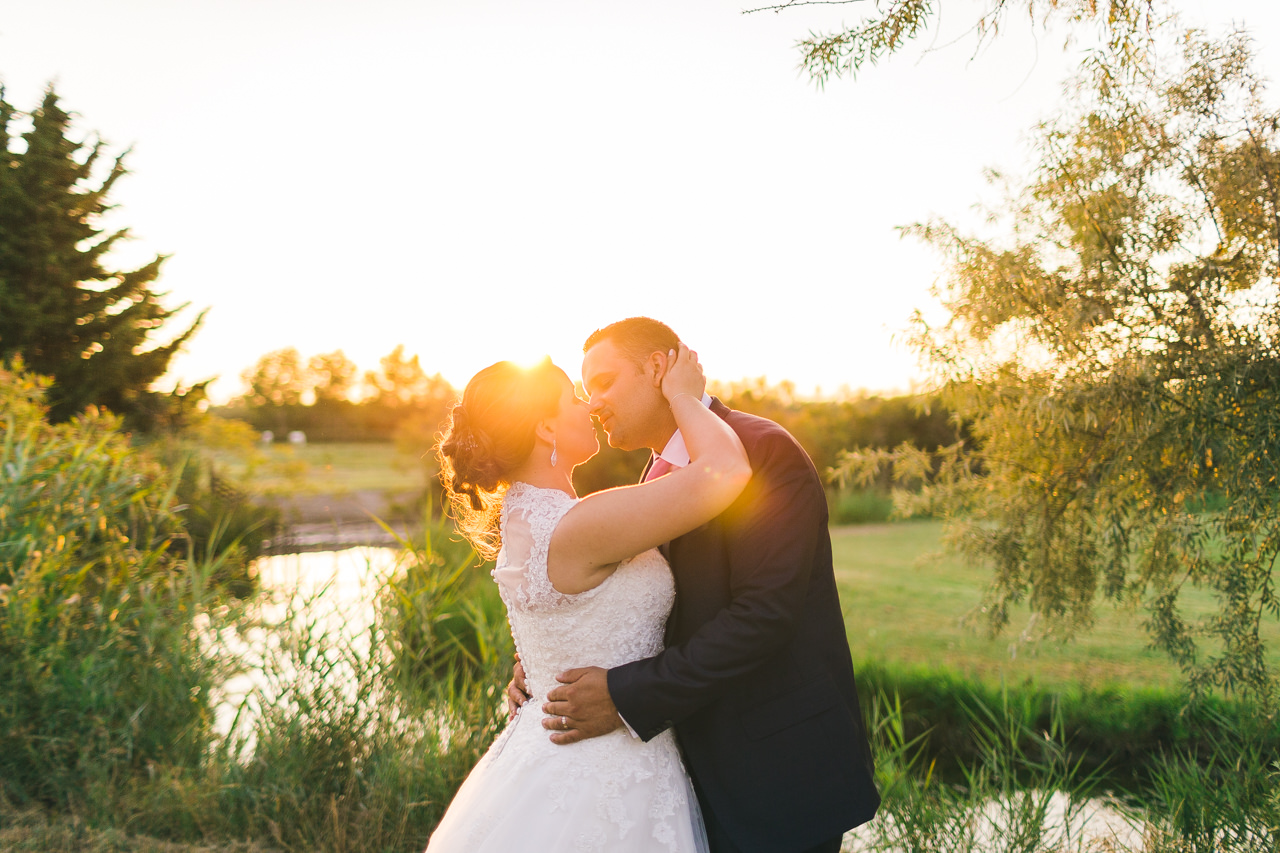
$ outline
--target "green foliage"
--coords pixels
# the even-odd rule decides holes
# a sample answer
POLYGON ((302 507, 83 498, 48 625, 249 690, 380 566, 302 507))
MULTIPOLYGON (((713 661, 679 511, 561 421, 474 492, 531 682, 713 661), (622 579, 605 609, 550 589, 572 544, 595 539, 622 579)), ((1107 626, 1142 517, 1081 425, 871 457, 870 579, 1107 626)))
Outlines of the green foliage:
MULTIPOLYGON (((413 696, 400 691, 389 656, 377 652, 393 639, 375 627, 365 636, 354 636, 335 625, 317 620, 305 602, 268 628, 271 641, 256 648, 258 686, 243 706, 250 723, 243 737, 230 739, 217 753, 212 778, 186 775, 189 793, 173 804, 178 813, 212 836, 269 838, 286 849, 337 851, 373 851, 421 849, 457 788, 505 720, 497 671, 485 671, 476 677, 422 684, 413 696)), ((152 807, 145 816, 151 832, 161 832, 176 819, 152 807)))
MULTIPOLYGON (((356 442, 314 443, 297 446, 286 444, 263 445, 255 440, 254 446, 246 453, 210 453, 220 470, 226 470, 232 478, 254 493, 276 497, 284 495, 311 494, 339 495, 362 490, 372 490, 390 494, 410 492, 420 481, 411 469, 413 461, 404 459, 390 443, 356 442)), ((244 422, 214 418, 221 423, 248 427, 244 422)), ((359 519, 367 521, 363 511, 359 519)))
POLYGON ((858 676, 876 758, 877 782, 884 801, 880 817, 861 832, 868 849, 901 851, 1086 850, 1111 853, 1133 849, 1105 840, 1083 847, 1079 834, 1087 809, 1109 790, 1122 792, 1121 800, 1108 800, 1142 830, 1142 853, 1176 853, 1271 850, 1277 842, 1280 729, 1276 718, 1249 704, 1211 700, 1188 703, 1188 695, 1155 691, 1042 691, 1029 686, 984 686, 944 670, 908 670, 864 664, 858 676), (1050 808, 1053 792, 1060 792, 1062 811, 1050 808))
POLYGON ((204 314, 166 344, 149 347, 157 330, 187 306, 166 310, 152 288, 165 258, 160 257, 133 271, 112 271, 103 265, 114 244, 127 237, 127 229, 105 234, 99 223, 111 206, 106 199, 117 180, 126 173, 122 153, 112 161, 101 179, 95 179, 106 148, 101 141, 77 142, 70 138, 71 122, 51 87, 39 107, 30 114, 31 128, 15 138, 21 115, 0 95, 0 255, 0 362, 21 354, 30 370, 55 378, 50 397, 50 416, 64 422, 90 405, 106 407, 126 417, 132 425, 148 428, 185 416, 203 395, 203 385, 163 396, 148 389, 167 370, 171 358, 199 327, 204 314))
POLYGON ((894 505, 892 497, 884 490, 872 488, 840 490, 829 494, 830 514, 830 523, 838 525, 880 523, 888 521, 892 516, 894 505))
MULTIPOLYGON (((221 618, 204 589, 216 566, 191 570, 169 547, 141 548, 158 531, 180 531, 162 468, 117 432, 118 419, 95 416, 52 427, 40 417, 40 384, 12 372, 3 380, 4 472, 0 543, 25 545, 26 561, 0 591, 0 843, 7 849, 187 851, 273 849, 376 851, 421 849, 457 787, 504 722, 502 689, 510 674, 510 636, 490 579, 469 548, 428 517, 428 535, 407 547, 380 598, 377 618, 369 628, 354 628, 315 601, 292 597, 281 613, 266 600, 221 618), (224 739, 211 723, 232 662, 253 682, 224 739), (50 812, 12 811, 14 801, 44 804, 50 812), (102 527, 120 534, 96 543, 84 537, 102 527)), ((1088 795, 1098 747, 1078 740, 1097 730, 1117 744, 1129 736, 1137 754, 1158 755, 1151 742, 1170 743, 1198 761, 1178 771, 1189 777, 1239 751, 1235 740, 1214 741, 1205 718, 1176 714, 1175 702, 1086 695, 1046 701, 1016 690, 992 691, 944 674, 886 674, 862 667, 862 689, 901 699, 871 712, 888 815, 870 827, 879 850, 913 837, 917 851, 965 849, 928 839, 985 838, 997 820, 1010 830, 995 849, 1029 849, 1030 840, 1052 841, 1060 832, 1045 818, 1045 793, 1055 787, 1088 795), (1174 738, 1158 742, 1160 714, 1170 708, 1174 738)), ((1219 796, 1219 823, 1261 820, 1254 798, 1219 796)), ((1274 740, 1257 740, 1256 755, 1275 755, 1274 740)))
POLYGON ((368 371, 365 375, 365 384, 372 397, 388 407, 404 406, 432 399, 442 403, 452 402, 454 395, 452 388, 437 374, 433 377, 427 375, 421 366, 417 355, 407 357, 402 344, 396 346, 392 352, 380 359, 380 370, 376 372, 368 371))
MULTIPOLYGON (((278 616, 265 596, 229 610, 210 586, 226 569, 230 551, 205 559, 184 541, 183 515, 175 501, 182 474, 156 461, 155 449, 132 447, 117 417, 95 412, 50 425, 43 405, 44 383, 15 370, 0 375, 0 835, 7 849, 124 849, 136 844, 123 830, 185 840, 253 837, 287 849, 354 851, 421 849, 455 790, 505 720, 502 690, 511 669, 510 639, 500 602, 476 605, 493 586, 467 549, 452 547, 443 534, 408 551, 384 598, 383 614, 367 631, 353 632, 315 602, 293 598, 278 616), (79 822, 60 830, 10 829, 13 805, 70 814, 79 822), (224 737, 215 727, 216 710, 226 699, 232 674, 251 683, 224 737), (469 570, 468 582, 459 582, 458 567, 469 570)), ((203 437, 215 445, 234 438, 217 431, 203 437)))
POLYGON ((424 513, 423 528, 415 542, 396 535, 404 556, 382 591, 379 607, 391 645, 395 677, 404 690, 415 696, 434 683, 465 684, 511 665, 514 650, 507 625, 505 607, 489 572, 491 565, 482 562, 471 545, 455 532, 452 522, 442 517, 433 518, 429 506, 424 513))
MULTIPOLYGON (((0 475, 5 492, 0 507, 0 582, 16 583, 28 573, 66 573, 66 583, 102 589, 150 564, 147 549, 157 544, 166 545, 182 533, 161 468, 152 460, 133 453, 116 417, 93 410, 67 424, 49 424, 43 401, 48 381, 23 373, 19 364, 13 370, 0 368, 0 415, 4 428, 0 454, 0 475)), ((168 566, 156 565, 158 573, 168 566)))
POLYGON ((225 674, 220 660, 199 648, 197 621, 207 602, 206 585, 212 566, 192 567, 175 558, 169 545, 182 529, 174 512, 172 490, 156 463, 132 451, 116 417, 93 411, 56 426, 45 421, 42 382, 0 369, 0 693, 0 797, 74 807, 98 800, 114 786, 143 775, 157 762, 198 763, 207 743, 212 719, 211 692, 225 674))
POLYGON ((52 814, 37 808, 13 809, 0 801, 0 848, 8 853, 275 853, 276 848, 257 840, 229 840, 218 844, 202 843, 185 844, 171 842, 112 827, 98 828, 90 826, 74 815, 52 814))
POLYGON ((312 378, 313 390, 317 403, 333 400, 347 400, 355 389, 357 366, 340 350, 313 356, 308 360, 307 370, 312 378))
MULTIPOLYGON (((40 806, 85 821, 61 832, 19 831, 11 847, 79 844, 79 849, 119 849, 135 843, 122 833, 89 833, 88 826, 111 826, 164 839, 258 838, 287 849, 366 851, 421 849, 454 791, 505 720, 502 689, 510 670, 510 639, 500 606, 478 611, 450 572, 460 564, 477 572, 471 551, 421 544, 408 553, 387 594, 384 615, 366 631, 353 633, 312 601, 293 599, 277 617, 265 597, 230 611, 209 590, 227 558, 186 561, 173 546, 185 536, 175 499, 176 480, 146 450, 131 446, 115 416, 92 414, 52 426, 44 417, 42 383, 15 371, 0 372, 0 745, 0 806, 40 806), (252 683, 224 738, 214 727, 215 715, 234 670, 252 683), (426 619, 431 647, 421 647, 416 615, 426 619)), ((0 814, 0 834, 12 821, 0 814)))
POLYGON ((1080 774, 1102 774, 1107 786, 1145 802, 1154 802, 1172 755, 1201 766, 1235 760, 1251 748, 1264 757, 1280 752, 1280 724, 1250 703, 1207 697, 1194 700, 1188 693, 1176 689, 1102 685, 1016 683, 983 681, 942 666, 905 666, 865 660, 857 666, 859 692, 868 704, 882 694, 893 695, 901 710, 901 734, 940 779, 950 783, 963 782, 971 769, 984 763, 984 739, 975 737, 973 713, 978 708, 987 719, 992 708, 999 711, 998 719, 986 721, 1004 730, 1015 723, 1025 729, 1019 750, 1034 750, 1046 731, 1056 731, 1067 748, 1067 757, 1080 774))
MULTIPOLYGON (((931 450, 954 443, 964 432, 954 424, 951 414, 938 399, 908 395, 889 397, 862 394, 827 400, 807 400, 796 397, 793 385, 789 381, 770 386, 762 377, 754 380, 732 383, 711 383, 709 391, 732 408, 774 420, 788 430, 809 454, 819 472, 826 472, 837 464, 843 449, 857 446, 887 448, 906 443, 924 450, 931 450)), ((886 478, 881 485, 887 488, 890 482, 886 478)))
POLYGON ((1041 129, 1037 177, 1012 209, 1009 246, 966 236, 942 222, 911 229, 952 258, 952 275, 941 296, 952 317, 941 329, 918 324, 917 344, 937 368, 945 404, 972 424, 973 443, 960 442, 932 456, 906 446, 893 453, 863 452, 847 457, 843 472, 857 481, 875 477, 891 464, 906 508, 936 512, 950 519, 950 544, 995 571, 985 610, 995 630, 1008 623, 1011 606, 1026 601, 1040 630, 1066 636, 1091 624, 1098 597, 1144 612, 1152 641, 1179 663, 1196 691, 1220 687, 1268 696, 1276 685, 1265 647, 1263 625, 1280 617, 1273 565, 1280 553, 1276 455, 1280 424, 1280 306, 1273 288, 1280 250, 1280 114, 1266 107, 1244 35, 1217 42, 1189 32, 1179 55, 1157 70, 1104 57, 1081 82, 1081 113, 1041 129), (1187 588, 1209 589, 1218 605, 1208 616, 1192 616, 1180 604, 1187 588))

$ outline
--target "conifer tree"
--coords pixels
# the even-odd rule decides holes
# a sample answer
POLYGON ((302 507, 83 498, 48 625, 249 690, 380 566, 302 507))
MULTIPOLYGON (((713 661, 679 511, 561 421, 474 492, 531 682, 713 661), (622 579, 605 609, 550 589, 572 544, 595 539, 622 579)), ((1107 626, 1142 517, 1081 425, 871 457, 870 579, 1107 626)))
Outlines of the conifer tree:
POLYGON ((153 289, 166 256, 159 256, 137 269, 121 271, 108 268, 107 255, 115 244, 128 236, 128 228, 108 232, 100 225, 103 214, 112 208, 106 198, 125 171, 123 152, 102 168, 108 155, 101 139, 77 141, 70 136, 71 120, 51 86, 39 107, 29 115, 30 127, 18 137, 13 132, 22 117, 0 92, 0 269, 0 362, 19 355, 29 370, 53 377, 49 416, 54 421, 66 420, 91 405, 103 406, 124 416, 132 426, 147 428, 190 407, 203 396, 204 384, 166 394, 152 391, 150 386, 166 372, 171 359, 200 326, 204 313, 169 342, 153 345, 152 336, 187 305, 168 310, 153 289))

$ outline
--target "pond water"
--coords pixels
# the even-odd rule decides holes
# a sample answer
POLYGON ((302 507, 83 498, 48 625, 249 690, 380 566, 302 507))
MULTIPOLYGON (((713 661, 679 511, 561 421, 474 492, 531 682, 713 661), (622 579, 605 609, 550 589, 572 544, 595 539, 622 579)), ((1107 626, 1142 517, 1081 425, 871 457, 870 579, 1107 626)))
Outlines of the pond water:
POLYGON ((262 589, 273 594, 282 603, 286 603, 291 595, 299 601, 311 601, 326 613, 366 611, 366 629, 372 617, 372 603, 380 586, 394 566, 399 553, 396 549, 381 547, 356 547, 337 551, 319 551, 261 557, 253 564, 262 589))
MULTIPOLYGON (((1149 849, 1144 836, 1144 828, 1106 799, 1095 798, 1075 803, 1063 792, 1032 791, 1018 796, 1035 798, 1044 804, 1043 835, 1036 850, 1063 853, 1134 853, 1149 849)), ((967 851, 978 853, 1028 849, 1010 837, 1018 834, 1009 831, 1009 815, 1018 813, 1020 804, 992 800, 956 816, 960 820, 950 828, 965 827, 950 847, 945 840, 937 838, 925 842, 925 849, 967 851)), ((872 821, 845 834, 840 853, 905 853, 914 846, 886 846, 886 840, 903 837, 893 825, 893 817, 882 812, 872 821)))
MULTIPOLYGON (((275 555, 258 559, 253 566, 265 598, 250 616, 251 622, 266 626, 290 620, 297 627, 306 626, 311 635, 323 635, 343 642, 363 655, 369 653, 368 634, 374 620, 374 601, 401 554, 398 550, 384 547, 358 547, 341 550, 275 555)), ((254 627, 240 634, 225 632, 216 640, 247 663, 247 669, 224 683, 215 716, 215 729, 223 735, 229 732, 245 699, 257 692, 269 696, 274 692, 270 674, 251 665, 268 657, 273 638, 267 627, 254 627)), ((245 714, 240 714, 240 724, 246 724, 245 714)))

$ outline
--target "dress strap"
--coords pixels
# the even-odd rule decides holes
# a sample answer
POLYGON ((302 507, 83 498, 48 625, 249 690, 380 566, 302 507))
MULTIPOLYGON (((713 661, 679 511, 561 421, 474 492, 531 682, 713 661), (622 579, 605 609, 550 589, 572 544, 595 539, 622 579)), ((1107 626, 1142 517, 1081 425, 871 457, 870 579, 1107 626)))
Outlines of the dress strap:
POLYGON ((549 580, 548 557, 550 541, 558 523, 578 500, 559 490, 537 488, 521 482, 511 485, 504 497, 501 518, 502 553, 492 574, 512 603, 524 611, 558 607, 579 599, 591 592, 570 596, 556 591, 549 580))

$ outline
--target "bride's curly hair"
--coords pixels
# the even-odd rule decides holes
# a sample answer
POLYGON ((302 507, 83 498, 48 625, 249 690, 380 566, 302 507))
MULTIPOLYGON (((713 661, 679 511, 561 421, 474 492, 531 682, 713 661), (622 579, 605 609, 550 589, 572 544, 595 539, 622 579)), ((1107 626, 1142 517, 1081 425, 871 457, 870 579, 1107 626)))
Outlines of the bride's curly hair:
POLYGON ((527 459, 535 446, 535 430, 539 421, 557 415, 565 374, 547 358, 532 368, 523 368, 504 360, 479 371, 467 384, 461 400, 454 406, 436 449, 443 483, 459 528, 484 559, 493 559, 501 546, 498 525, 502 499, 513 472, 527 459))

